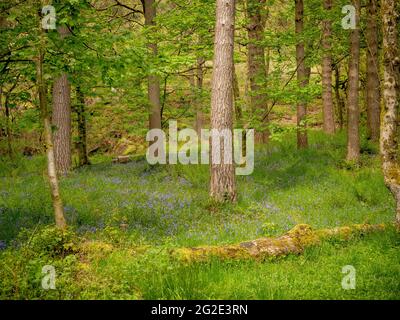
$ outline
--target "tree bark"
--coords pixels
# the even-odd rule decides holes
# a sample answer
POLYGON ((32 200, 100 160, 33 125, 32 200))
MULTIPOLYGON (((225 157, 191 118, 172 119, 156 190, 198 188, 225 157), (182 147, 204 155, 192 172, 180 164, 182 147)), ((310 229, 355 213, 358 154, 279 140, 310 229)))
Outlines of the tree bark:
POLYGON ((344 101, 340 93, 340 65, 336 64, 334 68, 335 72, 335 97, 337 108, 339 126, 340 130, 342 130, 344 126, 344 117, 343 115, 345 111, 345 108, 344 101))
POLYGON ((378 46, 378 26, 377 22, 378 18, 378 9, 377 11, 378 0, 368 0, 367 7, 368 11, 367 20, 366 41, 367 45, 366 70, 367 74, 366 94, 367 101, 367 134, 368 138, 374 141, 379 141, 380 119, 380 88, 379 69, 378 46))
POLYGON ((299 224, 282 236, 275 238, 262 238, 231 245, 194 247, 190 248, 179 248, 170 251, 171 255, 179 260, 187 262, 204 262, 214 258, 225 260, 237 260, 251 259, 260 260, 285 256, 292 254, 300 254, 304 252, 305 248, 315 246, 319 244, 323 241, 335 239, 346 240, 351 239, 352 237, 385 230, 384 224, 372 225, 366 224, 347 226, 330 229, 313 230, 309 225, 303 224, 299 224))
MULTIPOLYGON (((248 76, 250 87, 250 106, 252 111, 256 118, 256 121, 262 121, 262 116, 265 114, 267 105, 267 98, 264 87, 266 76, 265 53, 263 44, 261 43, 264 37, 265 19, 265 15, 263 12, 265 4, 265 0, 247 0, 247 12, 249 23, 247 27, 248 35, 248 42, 247 49, 248 53, 247 57, 248 63, 248 76)), ((255 137, 255 141, 259 143, 265 143, 268 139, 268 132, 264 129, 256 130, 255 137)), ((263 127, 264 123, 259 124, 263 127)), ((267 122, 266 118, 263 122, 267 122)))
POLYGON ((199 137, 201 136, 201 129, 203 128, 204 124, 204 116, 202 111, 203 95, 203 70, 204 58, 199 57, 197 60, 197 65, 196 72, 197 70, 196 80, 197 78, 196 86, 197 90, 196 105, 195 126, 195 129, 199 137))
POLYGON ((382 160, 382 166, 385 183, 392 193, 396 202, 396 222, 400 227, 400 173, 399 142, 400 136, 399 134, 400 106, 399 102, 400 98, 400 86, 399 82, 400 66, 400 52, 398 34, 396 20, 399 15, 396 5, 398 5, 396 0, 382 0, 383 33, 384 65, 384 88, 383 95, 384 101, 380 134, 380 149, 382 160))
POLYGON ((62 229, 66 229, 66 221, 64 215, 64 210, 59 188, 53 144, 52 130, 50 118, 47 105, 46 84, 43 75, 43 71, 44 51, 45 43, 43 31, 40 25, 41 35, 40 34, 39 54, 36 63, 36 72, 41 116, 44 127, 45 146, 47 158, 47 166, 49 182, 50 186, 56 226, 62 229))
MULTIPOLYGON (((160 81, 158 76, 151 73, 148 77, 148 98, 150 106, 149 123, 149 129, 161 129, 161 113, 160 90, 160 81)), ((149 27, 154 26, 155 24, 156 13, 155 2, 154 0, 142 0, 143 9, 145 18, 145 25, 149 27)), ((157 57, 158 53, 158 47, 156 43, 149 41, 148 46, 150 53, 153 57, 157 57)))
POLYGON ((239 86, 238 79, 236 72, 235 64, 233 62, 233 91, 234 101, 235 117, 238 125, 241 126, 243 125, 242 120, 242 109, 240 103, 240 90, 239 86))
MULTIPOLYGON (((54 150, 57 172, 62 175, 66 175, 70 171, 72 162, 71 151, 71 93, 70 84, 66 73, 62 73, 54 82, 53 89, 53 100, 52 123, 55 128, 54 135, 54 150)), ((66 26, 62 26, 57 29, 59 34, 62 39, 71 34, 66 26)))
MULTIPOLYGON (((332 23, 330 19, 325 19, 323 22, 323 31, 322 44, 324 51, 323 59, 322 64, 322 89, 323 111, 323 128, 326 133, 331 134, 335 133, 334 109, 333 105, 332 92, 332 64, 331 49, 331 45, 332 23)), ((330 12, 332 7, 332 0, 324 0, 324 9, 328 12, 330 12)))
POLYGON ((360 145, 359 122, 360 118, 359 101, 359 70, 360 48, 360 27, 359 23, 360 19, 360 0, 353 0, 353 4, 356 9, 356 18, 355 16, 356 24, 355 29, 351 30, 350 41, 349 75, 348 101, 347 106, 348 106, 347 137, 347 160, 349 161, 358 162, 360 157, 360 145))
POLYGON ((14 157, 12 145, 12 131, 10 117, 9 99, 9 95, 7 93, 5 100, 5 108, 6 124, 7 144, 8 155, 12 161, 14 157))
MULTIPOLYGON (((216 7, 216 17, 213 70, 211 100, 211 128, 218 130, 229 129, 232 137, 233 117, 233 90, 232 86, 233 72, 234 29, 235 23, 235 0, 217 0, 216 7)), ((216 164, 215 152, 213 144, 210 145, 211 153, 211 162, 210 167, 211 171, 210 192, 211 197, 218 202, 229 201, 236 201, 235 169, 233 162, 233 141, 231 141, 230 152, 232 162, 227 164, 224 157, 220 164, 216 164)), ((219 151, 222 156, 225 150, 224 143, 221 143, 219 151)))
MULTIPOLYGON (((305 102, 301 102, 297 104, 297 146, 299 149, 308 147, 308 141, 306 125, 307 110, 305 102)), ((306 87, 308 81, 307 72, 305 64, 305 48, 303 40, 298 40, 296 46, 296 59, 298 68, 297 69, 297 79, 300 86, 302 88, 306 87)), ((304 7, 303 0, 295 0, 295 30, 296 36, 300 37, 303 31, 303 15, 304 7)))
POLYGON ((80 88, 81 87, 76 87, 77 101, 78 102, 75 111, 77 115, 78 133, 78 141, 77 146, 79 158, 79 165, 82 166, 90 164, 88 157, 87 144, 87 134, 86 119, 85 102, 85 98, 83 93, 80 88))

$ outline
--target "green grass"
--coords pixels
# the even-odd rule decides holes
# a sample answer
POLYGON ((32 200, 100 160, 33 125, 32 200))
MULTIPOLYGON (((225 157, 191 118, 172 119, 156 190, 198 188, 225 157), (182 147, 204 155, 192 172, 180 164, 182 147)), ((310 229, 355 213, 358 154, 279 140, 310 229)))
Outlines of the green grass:
POLYGON ((259 262, 228 262, 214 261, 208 264, 183 265, 169 259, 167 252, 171 247, 234 243, 259 237, 280 235, 299 223, 308 223, 314 228, 332 227, 357 223, 390 223, 394 216, 394 202, 384 183, 375 146, 364 142, 361 166, 354 166, 343 161, 345 153, 345 136, 340 134, 330 138, 318 132, 310 132, 310 149, 300 151, 296 149, 293 136, 283 136, 282 141, 272 143, 267 147, 257 148, 254 174, 237 178, 239 199, 237 204, 218 205, 210 201, 208 195, 208 183, 209 175, 207 166, 150 166, 144 159, 126 164, 112 164, 106 156, 93 159, 93 166, 77 169, 60 182, 68 223, 80 238, 77 242, 96 240, 112 245, 114 250, 91 258, 84 254, 72 254, 55 258, 42 253, 42 249, 17 249, 15 245, 23 242, 14 240, 23 228, 34 238, 43 226, 53 224, 51 201, 45 175, 45 163, 42 157, 19 159, 15 165, 0 160, 0 242, 9 248, 0 252, 4 267, 0 275, 4 277, 0 297, 7 298, 139 298, 170 299, 213 298, 217 299, 256 298, 264 299, 315 298, 399 299, 399 236, 394 230, 345 243, 328 243, 308 250, 300 257, 288 257, 279 261, 259 262), (59 264, 61 288, 51 293, 40 290, 41 266, 50 262, 59 264), (343 290, 340 285, 342 266, 352 264, 357 269, 357 290, 343 290), (138 259, 134 248, 150 247, 138 259), (127 223, 127 231, 120 231, 120 223, 127 223), (16 278, 12 284, 7 277, 16 278))

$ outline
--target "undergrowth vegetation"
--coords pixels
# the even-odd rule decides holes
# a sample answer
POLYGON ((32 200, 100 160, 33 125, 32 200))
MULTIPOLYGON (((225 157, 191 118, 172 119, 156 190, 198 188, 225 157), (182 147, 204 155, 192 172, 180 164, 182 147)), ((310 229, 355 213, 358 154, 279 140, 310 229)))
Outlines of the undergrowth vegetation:
POLYGON ((206 299, 363 298, 380 298, 399 299, 399 234, 390 226, 394 213, 394 202, 383 181, 375 146, 364 143, 361 165, 356 167, 342 160, 345 147, 345 137, 340 134, 330 138, 318 132, 312 132, 309 150, 297 151, 292 137, 283 136, 277 141, 256 150, 255 171, 251 176, 238 177, 238 203, 221 205, 210 201, 206 187, 209 178, 207 166, 150 166, 142 156, 127 164, 113 164, 105 158, 92 159, 93 165, 75 170, 60 182, 66 215, 70 227, 66 234, 51 227, 53 223, 52 209, 46 182, 44 160, 40 157, 20 158, 17 167, 3 161, 0 167, 0 297, 18 299, 40 298, 53 299, 206 299), (356 223, 386 223, 389 227, 384 233, 355 238, 348 242, 334 241, 325 242, 320 246, 307 249, 302 256, 290 256, 269 261, 220 261, 186 264, 170 258, 169 248, 236 243, 265 236, 278 236, 301 222, 308 224, 314 229, 328 228, 356 223), (357 270, 357 290, 343 290, 341 286, 341 267, 352 264, 357 270), (57 275, 56 290, 42 290, 42 268, 46 265, 54 265, 57 275))

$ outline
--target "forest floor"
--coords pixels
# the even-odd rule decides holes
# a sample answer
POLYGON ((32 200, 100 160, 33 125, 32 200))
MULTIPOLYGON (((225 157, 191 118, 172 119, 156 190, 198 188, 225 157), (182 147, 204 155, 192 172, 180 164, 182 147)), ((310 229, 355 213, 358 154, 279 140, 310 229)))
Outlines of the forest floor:
POLYGON ((364 141, 361 165, 355 167, 343 161, 345 153, 345 135, 339 134, 330 138, 317 131, 310 133, 310 149, 300 151, 296 149, 294 136, 288 136, 256 150, 255 169, 251 176, 237 177, 239 203, 219 205, 210 201, 208 195, 208 167, 203 165, 189 166, 150 166, 143 157, 126 164, 112 164, 109 157, 100 156, 92 158, 93 165, 75 170, 60 181, 67 219, 72 229, 62 236, 51 227, 53 220, 50 195, 45 177, 45 163, 42 157, 19 159, 17 165, 0 160, 0 299, 300 299, 400 299, 400 235, 390 225, 394 218, 394 201, 383 183, 377 146, 364 141), (207 262, 185 263, 171 258, 170 248, 228 244, 269 236, 279 236, 302 222, 316 229, 349 225, 357 223, 386 223, 386 231, 352 238, 348 241, 334 240, 306 249, 302 255, 262 261, 239 261, 212 259, 207 262), (41 285, 43 265, 54 265, 57 275, 56 290, 43 290, 41 285), (341 285, 343 277, 342 268, 347 265, 355 266, 356 274, 356 289, 344 290, 341 285))

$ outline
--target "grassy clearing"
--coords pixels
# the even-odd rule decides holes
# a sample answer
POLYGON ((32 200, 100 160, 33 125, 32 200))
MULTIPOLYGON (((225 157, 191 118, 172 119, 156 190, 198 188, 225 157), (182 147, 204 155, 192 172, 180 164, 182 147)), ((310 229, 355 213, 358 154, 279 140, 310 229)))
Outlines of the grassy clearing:
POLYGON ((262 299, 307 298, 399 298, 399 235, 393 230, 344 243, 329 243, 308 250, 300 257, 291 256, 278 261, 260 262, 229 262, 213 261, 207 264, 184 265, 170 260, 167 251, 172 247, 234 243, 263 236, 275 236, 283 233, 300 223, 310 224, 314 228, 332 227, 359 223, 387 223, 393 220, 394 201, 384 185, 375 146, 364 143, 361 167, 355 167, 344 162, 345 137, 341 134, 331 138, 315 131, 310 136, 310 150, 296 151, 293 137, 283 137, 282 141, 273 143, 266 148, 257 150, 254 174, 238 178, 239 200, 236 205, 218 205, 208 200, 208 168, 204 166, 149 166, 144 159, 124 165, 110 163, 109 159, 94 159, 94 165, 76 170, 61 182, 67 218, 77 240, 70 242, 80 249, 54 256, 47 248, 51 237, 43 238, 39 230, 53 222, 51 203, 44 173, 44 159, 39 157, 19 160, 17 167, 3 161, 0 165, 0 222, 1 298, 147 298, 161 299, 222 298, 258 298, 262 299), (41 267, 46 264, 55 264, 59 271, 57 290, 52 293, 40 289, 41 267), (346 291, 341 288, 341 267, 348 264, 355 265, 357 272, 357 289, 346 291), (94 243, 95 250, 81 250, 81 243, 94 243), (27 229, 20 241, 15 240, 22 229, 27 229), (137 252, 147 246, 145 253, 137 252), (36 237, 38 245, 31 244, 36 237))

